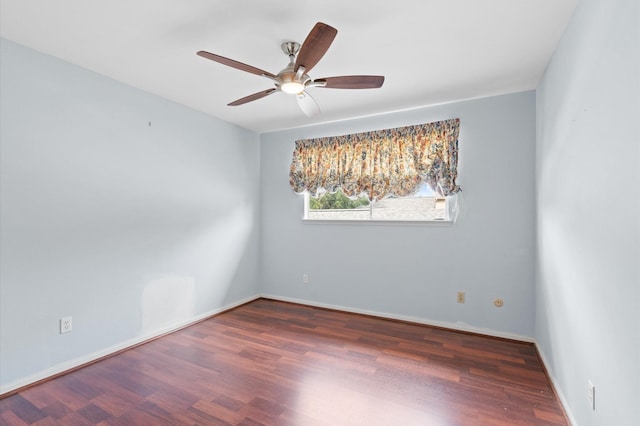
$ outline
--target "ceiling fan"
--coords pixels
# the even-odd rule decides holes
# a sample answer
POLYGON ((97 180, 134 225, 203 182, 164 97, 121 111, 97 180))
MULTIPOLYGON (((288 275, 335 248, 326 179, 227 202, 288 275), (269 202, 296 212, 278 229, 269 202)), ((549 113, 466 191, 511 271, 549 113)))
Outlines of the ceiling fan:
POLYGON ((279 91, 295 95, 299 106, 304 113, 310 117, 320 113, 319 108, 315 100, 305 90, 312 87, 342 89, 357 89, 380 88, 384 82, 384 76, 361 75, 341 76, 313 79, 307 74, 326 53, 337 34, 337 29, 318 21, 302 44, 294 42, 286 42, 281 45, 282 50, 289 58, 289 64, 276 75, 258 68, 224 57, 204 51, 198 51, 197 55, 234 68, 268 78, 274 82, 275 87, 246 96, 228 104, 230 106, 236 106, 260 99, 279 91))

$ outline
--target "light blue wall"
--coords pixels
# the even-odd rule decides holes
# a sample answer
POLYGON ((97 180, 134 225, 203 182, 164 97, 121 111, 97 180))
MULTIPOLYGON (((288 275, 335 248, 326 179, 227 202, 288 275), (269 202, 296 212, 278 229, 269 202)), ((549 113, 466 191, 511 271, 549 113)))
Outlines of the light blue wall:
POLYGON ((259 241, 259 152, 258 135, 2 39, 1 48, 1 177, 0 376, 3 389, 115 346, 134 340, 258 294, 259 241), (73 316, 73 333, 58 334, 58 319, 63 316, 73 316))
POLYGON ((262 223, 262 292, 268 295, 401 317, 465 328, 485 329, 509 335, 533 337, 534 303, 533 270, 534 226, 535 92, 525 92, 403 112, 261 135, 261 191, 263 199, 262 223), (301 222, 303 204, 302 196, 294 193, 288 184, 288 172, 295 139, 336 135, 436 121, 460 117, 460 179, 466 207, 458 222, 451 226, 310 224, 301 222), (458 289, 466 292, 466 304, 455 303, 458 289), (506 300, 503 308, 495 308, 492 302, 497 296, 506 300), (302 273, 309 274, 310 284, 302 284, 302 273))
POLYGON ((637 425, 640 418, 640 122, 639 11, 637 0, 596 1, 581 0, 546 72, 537 94, 537 203, 538 249, 536 274, 537 290, 536 338, 550 371, 578 425, 637 425), (588 379, 596 386, 596 411, 591 410, 587 396, 588 379))
POLYGON ((261 135, 230 125, 6 41, 1 41, 0 174, 0 384, 4 388, 103 350, 140 338, 261 293, 286 298, 523 337, 535 337, 571 417, 581 425, 631 425, 640 417, 640 173, 638 4, 636 0, 581 1, 536 94, 526 92, 261 135), (302 200, 288 186, 288 168, 295 139, 359 132, 461 117, 460 183, 464 191, 465 210, 453 226, 318 225, 302 223, 302 200), (591 412, 586 396, 588 378, 597 386, 597 411, 591 412), (74 317, 74 332, 58 335, 58 318, 69 315, 74 317), (456 304, 455 292, 467 291, 467 304, 456 304), (501 310, 490 303, 498 296, 506 300, 501 310), (310 274, 310 284, 302 284, 302 273, 310 274))

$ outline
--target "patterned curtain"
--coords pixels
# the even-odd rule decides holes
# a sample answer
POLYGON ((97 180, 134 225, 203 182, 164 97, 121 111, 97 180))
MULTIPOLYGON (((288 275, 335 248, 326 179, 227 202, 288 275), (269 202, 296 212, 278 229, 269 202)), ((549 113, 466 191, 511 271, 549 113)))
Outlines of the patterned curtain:
POLYGON ((322 189, 332 193, 340 189, 346 196, 353 197, 366 194, 370 200, 375 201, 391 195, 406 196, 416 192, 421 183, 425 182, 441 196, 451 195, 460 191, 456 183, 457 173, 459 121, 457 118, 448 120, 412 126, 340 136, 301 140, 296 141, 290 168, 290 184, 295 192, 300 193, 306 190, 313 196, 317 196, 322 189))

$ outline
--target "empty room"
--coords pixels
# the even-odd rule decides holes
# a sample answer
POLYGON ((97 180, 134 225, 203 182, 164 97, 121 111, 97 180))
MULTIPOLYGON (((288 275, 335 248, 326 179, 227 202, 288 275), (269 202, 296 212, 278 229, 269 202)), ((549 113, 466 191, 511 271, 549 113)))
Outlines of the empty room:
POLYGON ((167 1, 0 0, 0 425, 531 425, 632 426, 640 423, 640 9, 638 0, 401 0, 389 2, 215 0, 167 1))

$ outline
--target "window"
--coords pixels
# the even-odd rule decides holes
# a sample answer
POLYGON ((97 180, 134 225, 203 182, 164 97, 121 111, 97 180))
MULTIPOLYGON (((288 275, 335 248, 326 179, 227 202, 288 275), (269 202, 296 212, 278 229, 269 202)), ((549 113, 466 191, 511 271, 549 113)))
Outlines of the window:
POLYGON ((415 194, 403 197, 391 196, 378 201, 370 202, 366 196, 361 196, 354 199, 346 196, 339 190, 332 194, 326 191, 316 198, 310 196, 306 191, 304 195, 304 219, 322 221, 441 221, 445 222, 451 220, 449 197, 438 196, 427 184, 422 184, 415 194))
POLYGON ((308 220, 365 220, 388 221, 450 221, 456 215, 451 215, 451 211, 457 211, 456 196, 460 189, 456 182, 457 172, 459 119, 450 119, 443 121, 354 134, 296 141, 290 167, 289 182, 295 192, 305 194, 304 218, 308 220))

